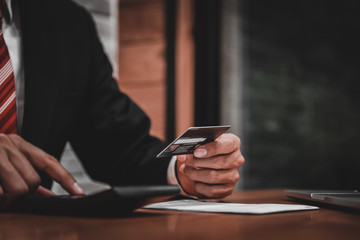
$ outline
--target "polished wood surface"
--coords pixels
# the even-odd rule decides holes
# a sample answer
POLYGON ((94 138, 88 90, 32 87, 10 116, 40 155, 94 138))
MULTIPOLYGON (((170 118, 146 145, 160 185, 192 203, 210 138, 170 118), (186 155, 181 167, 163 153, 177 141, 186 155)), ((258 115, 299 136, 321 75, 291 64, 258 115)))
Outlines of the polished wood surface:
MULTIPOLYGON (((320 210, 259 215, 217 214, 168 211, 138 210, 129 216, 125 217, 105 218, 93 218, 71 217, 50 216, 19 214, 8 214, 0 213, 0 240, 9 239, 13 240, 20 239, 50 239, 73 240, 82 239, 86 240, 97 239, 180 239, 220 239, 224 240, 239 239, 324 239, 328 240, 335 239, 359 239, 360 233, 360 214, 324 208, 320 210)), ((235 193, 224 201, 246 203, 294 203, 288 201, 281 190, 267 190, 265 191, 251 191, 235 193)))

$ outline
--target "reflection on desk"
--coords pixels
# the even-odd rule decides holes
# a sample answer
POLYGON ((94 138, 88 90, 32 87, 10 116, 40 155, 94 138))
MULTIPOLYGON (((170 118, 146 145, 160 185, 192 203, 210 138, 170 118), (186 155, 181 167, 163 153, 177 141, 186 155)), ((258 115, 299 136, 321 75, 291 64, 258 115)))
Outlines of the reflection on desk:
MULTIPOLYGON (((9 239, 13 240, 18 239, 62 239, 84 239, 88 240, 95 239, 202 239, 277 239, 358 239, 360 234, 360 215, 355 213, 341 211, 323 208, 315 211, 294 212, 264 215, 246 215, 224 214, 179 212, 174 211, 138 210, 129 216, 117 218, 84 218, 18 214, 0 214, 0 240, 9 239)), ((223 200, 227 202, 250 203, 291 203, 283 194, 283 190, 264 190, 262 191, 249 191, 236 193, 223 200)))

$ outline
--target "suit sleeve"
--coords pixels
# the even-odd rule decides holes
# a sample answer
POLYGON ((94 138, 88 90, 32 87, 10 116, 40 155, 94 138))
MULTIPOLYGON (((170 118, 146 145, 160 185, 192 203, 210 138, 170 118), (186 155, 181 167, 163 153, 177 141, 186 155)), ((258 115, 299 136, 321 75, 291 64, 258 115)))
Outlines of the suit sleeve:
POLYGON ((89 69, 90 73, 86 88, 85 100, 77 121, 70 137, 70 142, 76 153, 92 178, 114 185, 151 184, 167 184, 166 174, 170 159, 163 158, 158 159, 154 156, 165 147, 164 143, 149 134, 150 121, 146 114, 126 95, 120 91, 116 82, 112 75, 112 68, 99 40, 93 22, 90 17, 88 23, 91 58, 91 65, 89 69))

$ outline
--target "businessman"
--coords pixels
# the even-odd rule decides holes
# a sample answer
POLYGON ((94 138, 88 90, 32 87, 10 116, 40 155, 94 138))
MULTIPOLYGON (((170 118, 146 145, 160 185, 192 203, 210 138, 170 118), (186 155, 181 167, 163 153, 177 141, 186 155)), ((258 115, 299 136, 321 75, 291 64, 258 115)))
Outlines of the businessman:
POLYGON ((245 162, 240 150, 240 139, 232 134, 224 134, 214 142, 197 148, 195 154, 166 159, 156 159, 156 154, 166 146, 158 139, 149 135, 150 121, 141 109, 119 89, 112 75, 112 69, 100 43, 91 17, 83 8, 68 0, 0 0, 1 33, 0 38, 0 207, 4 208, 19 196, 30 194, 47 196, 53 194, 49 189, 54 179, 71 194, 78 195, 83 194, 83 189, 58 161, 66 142, 69 141, 92 178, 112 185, 137 184, 179 184, 184 192, 193 196, 215 198, 223 197, 231 193, 239 177, 238 168, 245 162))

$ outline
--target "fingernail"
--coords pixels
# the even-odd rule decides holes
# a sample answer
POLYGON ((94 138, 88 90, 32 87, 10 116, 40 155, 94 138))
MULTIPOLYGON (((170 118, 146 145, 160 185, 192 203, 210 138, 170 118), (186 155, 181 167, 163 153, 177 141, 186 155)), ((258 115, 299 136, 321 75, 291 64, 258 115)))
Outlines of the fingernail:
POLYGON ((73 185, 73 189, 75 190, 76 194, 82 195, 83 193, 84 195, 84 190, 82 188, 79 184, 75 182, 73 185))
POLYGON ((196 149, 194 153, 195 157, 202 157, 206 156, 207 152, 207 150, 202 148, 198 148, 200 149, 196 149))
POLYGON ((180 173, 184 174, 182 173, 184 173, 185 165, 186 164, 182 164, 179 168, 180 173))

